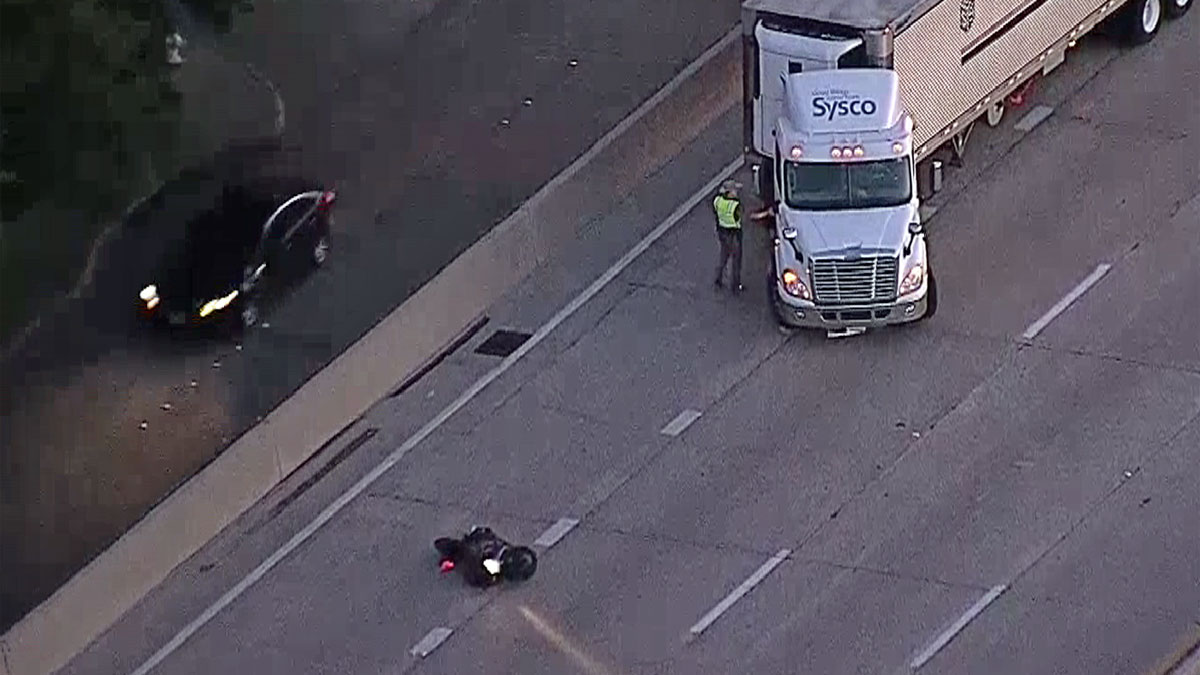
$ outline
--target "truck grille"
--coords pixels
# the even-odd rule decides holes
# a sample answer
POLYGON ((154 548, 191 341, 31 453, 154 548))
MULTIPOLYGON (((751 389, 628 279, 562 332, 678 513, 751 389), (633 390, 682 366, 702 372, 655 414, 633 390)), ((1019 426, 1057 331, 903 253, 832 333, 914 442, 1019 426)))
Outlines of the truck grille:
POLYGON ((813 282, 817 302, 837 304, 888 302, 896 299, 898 267, 898 259, 894 257, 866 257, 851 261, 836 259, 817 259, 813 265, 813 282))

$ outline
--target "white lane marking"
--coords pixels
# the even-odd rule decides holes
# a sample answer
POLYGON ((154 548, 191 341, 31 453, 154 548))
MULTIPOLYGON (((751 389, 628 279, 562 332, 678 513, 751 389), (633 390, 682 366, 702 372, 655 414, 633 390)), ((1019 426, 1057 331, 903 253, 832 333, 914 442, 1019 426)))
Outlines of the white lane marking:
POLYGON ((785 560, 791 553, 790 549, 782 549, 760 566, 750 577, 744 581, 689 629, 690 637, 694 638, 699 635, 711 625, 737 601, 762 581, 771 571, 785 560))
POLYGON ((701 412, 691 409, 685 409, 663 428, 660 433, 674 437, 680 434, 701 416, 701 412))
POLYGON ((1111 268, 1110 264, 1102 263, 1090 274, 1040 318, 1028 327, 1023 334, 1023 338, 1027 341, 1034 339, 1043 329, 1083 295, 1089 289, 1103 277, 1111 268))
POLYGON ((431 630, 418 642, 410 649, 410 654, 424 659, 454 633, 452 629, 444 627, 438 627, 431 630))
POLYGON ((917 670, 930 660, 933 656, 947 644, 972 620, 1007 589, 1007 584, 996 585, 991 589, 953 623, 940 634, 919 654, 914 658, 910 664, 911 669, 917 670))
POLYGON ((553 546, 575 527, 581 521, 571 518, 561 518, 546 530, 534 541, 534 545, 542 548, 547 549, 553 546))
POLYGON ((718 185, 736 172, 744 162, 740 155, 728 164, 713 178, 690 197, 581 293, 559 311, 516 350, 473 384, 455 400, 322 511, 307 525, 181 630, 166 644, 134 671, 131 675, 145 675, 183 644, 189 638, 328 522, 347 505, 452 416, 541 342, 556 328, 599 292, 702 201, 715 191, 718 185))
POLYGON ((1055 109, 1045 105, 1038 105, 1032 109, 1017 122, 1015 123, 1014 128, 1019 131, 1028 132, 1050 117, 1055 109))

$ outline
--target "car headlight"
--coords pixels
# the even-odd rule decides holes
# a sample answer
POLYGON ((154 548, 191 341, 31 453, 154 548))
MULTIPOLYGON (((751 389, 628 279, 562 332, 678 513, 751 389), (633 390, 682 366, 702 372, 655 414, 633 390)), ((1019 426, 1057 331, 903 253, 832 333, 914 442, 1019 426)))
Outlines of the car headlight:
POLYGON ((215 311, 221 310, 227 307, 239 294, 239 290, 234 290, 229 294, 221 298, 210 300, 201 307, 199 314, 201 317, 205 317, 215 311))
POLYGON ((146 309, 152 309, 158 305, 160 301, 156 285, 151 284, 148 285, 139 292, 139 297, 146 305, 146 309))
POLYGON ((904 296, 914 292, 920 289, 925 278, 923 265, 918 263, 912 266, 900 284, 899 295, 904 296))
POLYGON ((790 269, 785 269, 780 277, 785 290, 789 295, 806 300, 812 300, 811 291, 796 272, 790 269))

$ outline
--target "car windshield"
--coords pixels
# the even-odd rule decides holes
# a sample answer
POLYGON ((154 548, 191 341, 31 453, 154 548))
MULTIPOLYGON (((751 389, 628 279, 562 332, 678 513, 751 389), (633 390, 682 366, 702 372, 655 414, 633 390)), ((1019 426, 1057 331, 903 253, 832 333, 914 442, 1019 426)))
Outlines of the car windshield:
POLYGON ((257 245, 260 234, 260 222, 255 214, 248 218, 213 208, 202 213, 188 222, 184 236, 175 243, 174 249, 168 256, 165 282, 169 292, 202 295, 224 292, 240 280, 243 269, 257 245))
POLYGON ((907 203, 912 197, 912 184, 910 158, 902 157, 892 159, 839 163, 795 162, 790 160, 785 166, 785 198, 789 207, 802 210, 832 210, 891 207, 907 203))

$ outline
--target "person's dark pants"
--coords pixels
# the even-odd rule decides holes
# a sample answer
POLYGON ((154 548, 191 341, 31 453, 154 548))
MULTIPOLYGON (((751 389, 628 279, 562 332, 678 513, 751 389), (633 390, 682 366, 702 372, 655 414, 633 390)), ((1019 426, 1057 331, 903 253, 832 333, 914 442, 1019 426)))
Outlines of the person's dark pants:
POLYGON ((741 287, 742 245, 742 228, 726 228, 718 226, 717 233, 720 246, 720 255, 714 283, 720 286, 727 262, 731 264, 731 285, 735 288, 741 287))

